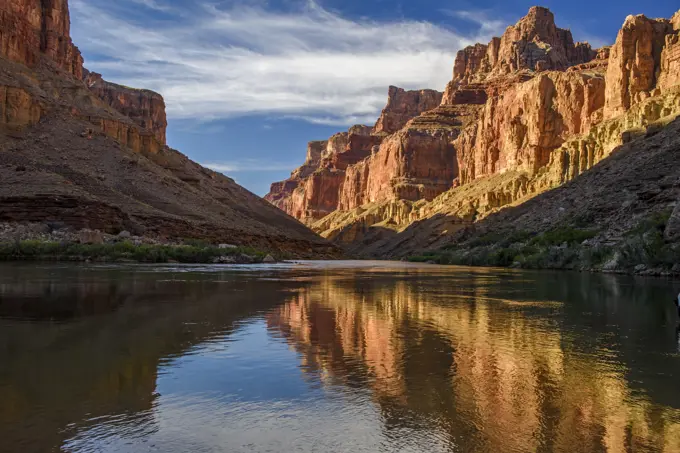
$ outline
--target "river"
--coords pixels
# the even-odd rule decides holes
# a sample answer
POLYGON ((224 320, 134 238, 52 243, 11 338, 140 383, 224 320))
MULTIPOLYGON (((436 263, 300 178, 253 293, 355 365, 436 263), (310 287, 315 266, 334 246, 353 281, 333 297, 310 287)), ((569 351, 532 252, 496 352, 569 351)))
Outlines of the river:
POLYGON ((286 264, 251 266, 183 266, 24 264, 0 264, 0 452, 653 452, 680 452, 680 354, 673 296, 680 291, 679 281, 581 273, 482 269, 376 262, 302 262, 286 264))

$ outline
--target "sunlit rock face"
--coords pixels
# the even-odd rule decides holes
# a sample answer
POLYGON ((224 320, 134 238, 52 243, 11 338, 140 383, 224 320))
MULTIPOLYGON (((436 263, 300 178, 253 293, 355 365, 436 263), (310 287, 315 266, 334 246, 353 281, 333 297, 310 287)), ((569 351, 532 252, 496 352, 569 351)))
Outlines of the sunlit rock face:
POLYGON ((649 19, 642 15, 628 16, 619 33, 615 44, 612 48, 607 73, 606 104, 604 114, 605 120, 622 114, 635 104, 655 94, 654 89, 671 86, 677 80, 675 75, 670 75, 670 69, 677 66, 677 34, 674 30, 671 21, 663 19, 649 19), (663 54, 665 70, 663 76, 658 80, 660 68, 663 54))
POLYGON ((0 5, 0 54, 13 61, 30 66, 36 65, 39 61, 41 53, 45 55, 57 64, 63 70, 79 79, 83 73, 83 59, 78 49, 73 43, 70 36, 70 18, 67 0, 4 0, 0 5))
POLYGON ((571 31, 556 27, 554 14, 546 8, 532 7, 527 15, 516 24, 507 28, 502 37, 492 39, 488 45, 476 44, 459 51, 454 64, 453 80, 455 85, 474 83, 524 70, 533 71, 564 70, 571 66, 585 63, 595 58, 596 52, 586 43, 574 43, 571 31))
POLYGON ((374 128, 373 132, 378 134, 382 133, 387 134, 391 134, 396 132, 405 126, 408 121, 424 112, 431 110, 438 106, 441 102, 442 98, 442 93, 432 90, 406 91, 401 88, 390 86, 388 93, 388 102, 374 128))
MULTIPOLYGON (((418 199, 424 193, 430 198, 448 188, 454 177, 450 170, 443 170, 445 183, 434 181, 427 187, 423 187, 419 178, 425 172, 425 179, 430 171, 422 168, 426 163, 427 156, 418 153, 416 147, 421 145, 417 138, 405 137, 400 143, 384 149, 381 145, 386 137, 399 131, 413 118, 440 105, 443 94, 432 90, 407 91, 396 87, 389 87, 387 105, 373 128, 366 126, 354 126, 346 132, 335 134, 326 141, 309 142, 306 162, 293 172, 287 181, 274 183, 265 198, 291 215, 307 223, 312 223, 339 209, 358 206, 370 199, 397 197, 401 194, 418 199), (389 160, 389 165, 378 164, 380 157, 389 160), (398 187, 393 190, 387 187, 393 181, 398 187), (417 156, 416 161, 407 161, 407 156, 417 156), (410 181, 419 179, 414 187, 410 181), (373 155, 380 156, 372 160, 373 155)), ((442 165, 452 168, 454 164, 451 151, 432 150, 437 159, 429 163, 432 168, 442 165)), ((428 137, 433 144, 442 138, 428 137)))
POLYGON ((465 184, 477 178, 512 170, 517 170, 535 173, 549 162, 551 153, 564 143, 569 137, 587 132, 593 123, 599 120, 598 112, 604 105, 604 78, 598 74, 586 74, 579 72, 549 72, 538 75, 529 81, 515 85, 490 99, 484 106, 480 120, 465 130, 455 143, 460 170, 460 183, 465 184))
POLYGON ((272 184, 271 188, 265 199, 294 217, 304 222, 312 222, 324 217, 337 209, 345 179, 347 169, 364 160, 382 142, 382 136, 372 134, 372 127, 357 125, 352 127, 346 132, 336 134, 325 141, 315 141, 308 144, 307 157, 305 163, 293 172, 288 180, 272 184))
POLYGON ((571 180, 610 156, 614 150, 644 130, 666 124, 680 112, 680 11, 670 19, 649 19, 643 16, 628 16, 613 45, 594 50, 586 43, 574 42, 571 32, 556 26, 553 14, 545 8, 533 7, 526 16, 487 44, 477 44, 459 51, 454 63, 453 77, 443 93, 440 105, 421 112, 406 122, 396 112, 408 112, 408 116, 436 100, 428 95, 423 105, 421 94, 391 88, 388 104, 372 133, 383 138, 365 158, 324 177, 319 176, 303 190, 291 196, 277 197, 276 192, 300 186, 299 182, 274 185, 272 199, 283 199, 288 213, 307 221, 318 232, 358 252, 381 254, 375 250, 370 252, 373 242, 388 241, 391 233, 402 232, 412 223, 444 214, 450 223, 444 231, 448 235, 509 205, 516 204, 571 180), (315 194, 322 210, 291 209, 291 200, 307 192, 315 194))

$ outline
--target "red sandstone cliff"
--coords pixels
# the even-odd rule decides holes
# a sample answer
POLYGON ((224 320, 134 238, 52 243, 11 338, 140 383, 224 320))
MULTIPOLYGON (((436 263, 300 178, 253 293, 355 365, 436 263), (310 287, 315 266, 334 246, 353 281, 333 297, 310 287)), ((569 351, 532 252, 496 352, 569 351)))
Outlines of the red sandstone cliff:
MULTIPOLYGON (((357 250, 367 251, 376 237, 370 234, 371 225, 387 226, 397 231, 416 221, 445 213, 452 223, 437 233, 454 231, 462 225, 574 178, 608 156, 614 148, 630 140, 642 130, 680 114, 680 13, 669 20, 632 16, 627 18, 613 46, 594 50, 586 43, 575 43, 570 31, 558 28, 550 10, 533 6, 527 16, 506 30, 502 37, 460 50, 454 63, 453 78, 441 98, 441 105, 422 112, 408 121, 389 121, 392 108, 399 96, 392 96, 375 129, 387 137, 363 160, 344 169, 328 192, 315 192, 315 181, 307 181, 305 189, 294 192, 300 201, 313 191, 321 205, 325 193, 332 200, 315 219, 336 205, 336 211, 313 224, 324 235, 352 245, 357 250)), ((402 94, 399 112, 414 112, 417 103, 402 94)), ((295 216, 300 216, 283 204, 285 210, 295 216)))
POLYGON ((82 78, 83 60, 79 50, 72 42, 70 35, 70 19, 67 0, 3 0, 0 4, 0 54, 13 61, 34 67, 39 61, 41 55, 45 55, 56 63, 60 68, 78 78, 82 78))
MULTIPOLYGON (((341 171, 318 170, 306 180, 295 175, 286 183, 275 183, 267 198, 292 215, 305 221, 316 220, 335 210, 351 210, 368 203, 378 203, 393 200, 430 200, 477 173, 472 164, 477 161, 480 174, 504 170, 515 165, 537 168, 547 162, 549 152, 561 144, 558 137, 581 132, 591 120, 579 117, 581 112, 571 112, 567 125, 545 116, 551 107, 552 94, 559 91, 555 83, 575 89, 573 94, 588 97, 585 115, 589 118, 603 100, 593 93, 596 82, 576 75, 574 81, 562 80, 555 82, 549 76, 536 86, 529 86, 521 93, 502 95, 503 91, 512 90, 518 83, 531 78, 534 71, 561 69, 593 59, 596 54, 587 44, 574 44, 570 31, 557 28, 552 13, 543 8, 531 8, 529 15, 507 29, 502 38, 494 38, 490 44, 472 46, 460 51, 454 65, 454 78, 443 95, 431 90, 409 92, 393 87, 389 89, 388 102, 372 133, 378 135, 388 135, 372 153, 341 171), (466 127, 479 119, 485 130, 478 131, 485 139, 469 147, 483 147, 485 151, 457 150, 455 140, 465 131, 458 144, 471 144, 472 129, 466 127), (323 209, 300 209, 299 205, 311 200, 323 209), (546 91, 542 95, 536 96, 537 89, 546 91), (482 153, 486 156, 469 157, 482 153), (502 118, 496 114, 503 111, 502 118)), ((568 100, 559 101, 565 110, 570 108, 568 100)))

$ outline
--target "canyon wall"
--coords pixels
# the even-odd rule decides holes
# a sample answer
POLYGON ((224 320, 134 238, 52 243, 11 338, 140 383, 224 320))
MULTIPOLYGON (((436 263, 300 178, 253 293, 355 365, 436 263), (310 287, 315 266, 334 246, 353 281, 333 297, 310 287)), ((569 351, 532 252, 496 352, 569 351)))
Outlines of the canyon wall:
POLYGON ((160 148, 166 144, 166 130, 167 124, 164 100, 159 94, 146 90, 138 90, 107 82, 98 74, 83 69, 83 59, 78 49, 72 42, 70 35, 70 17, 67 0, 14 0, 0 2, 0 56, 20 65, 9 68, 0 78, 0 125, 5 133, 16 134, 37 123, 51 104, 52 109, 58 105, 62 107, 67 105, 71 115, 85 120, 92 124, 93 130, 114 138, 136 152, 157 153, 160 148), (55 89, 64 85, 64 76, 69 77, 74 85, 58 94, 63 102, 57 104, 51 103, 46 93, 56 94, 55 89), (110 109, 103 109, 85 93, 85 86, 110 109), (24 70, 24 66, 37 72, 33 74, 24 70))
POLYGON ((452 154, 444 149, 451 147, 446 143, 431 154, 437 159, 428 164, 426 155, 415 152, 414 146, 430 149, 428 145, 422 146, 423 140, 433 143, 442 139, 422 132, 403 133, 398 140, 393 133, 400 130, 413 118, 426 111, 436 108, 441 102, 442 94, 433 90, 408 91, 391 86, 388 91, 388 102, 375 126, 354 126, 346 132, 335 134, 326 141, 309 142, 306 162, 293 172, 288 180, 272 184, 270 191, 265 198, 279 208, 306 223, 312 223, 339 209, 346 209, 358 206, 371 199, 391 196, 395 193, 411 193, 410 198, 417 198, 425 194, 430 198, 449 187, 453 178, 450 171, 443 171, 444 183, 430 181, 429 177, 437 170, 430 170, 427 166, 436 168, 442 164, 453 167, 452 154), (389 137, 389 143, 385 143, 385 137, 389 137))
MULTIPOLYGON (((228 177, 202 167, 166 145, 167 121, 163 96, 147 90, 139 90, 107 82, 100 75, 83 69, 83 60, 71 40, 67 0, 0 0, 0 182, 0 221, 52 223, 75 229, 90 228, 116 234, 124 230, 134 235, 181 241, 192 239, 248 246, 286 256, 326 258, 340 256, 337 248, 273 206, 241 187, 228 177)), ((349 165, 366 156, 366 152, 355 157, 349 152, 328 160, 339 166, 349 165)), ((349 137, 349 148, 370 148, 363 138, 349 137)), ((313 167, 321 164, 321 151, 311 150, 310 162, 313 167)), ((362 134, 370 137, 371 127, 365 127, 362 134)))
MULTIPOLYGON (((557 27, 552 13, 545 8, 532 7, 526 17, 487 44, 475 44, 459 51, 454 63, 453 78, 442 95, 440 105, 414 116, 396 132, 384 124, 402 124, 403 120, 390 122, 390 109, 400 95, 395 91, 374 130, 386 136, 379 147, 363 160, 344 169, 344 176, 337 175, 339 195, 335 212, 313 223, 313 228, 327 237, 365 247, 373 224, 399 231, 415 221, 429 218, 441 213, 457 217, 460 224, 472 222, 506 206, 520 202, 572 179, 607 157, 616 147, 658 128, 680 113, 678 89, 680 69, 680 11, 669 20, 630 16, 626 19, 614 45, 595 50, 588 44, 574 42, 571 32, 557 27)), ((337 203, 334 195, 324 212, 337 203)))
POLYGON ((432 90, 408 91, 398 87, 390 86, 388 92, 388 102, 374 128, 374 133, 380 133, 391 134, 396 132, 405 126, 408 121, 424 112, 435 108, 441 103, 442 97, 442 93, 432 90))

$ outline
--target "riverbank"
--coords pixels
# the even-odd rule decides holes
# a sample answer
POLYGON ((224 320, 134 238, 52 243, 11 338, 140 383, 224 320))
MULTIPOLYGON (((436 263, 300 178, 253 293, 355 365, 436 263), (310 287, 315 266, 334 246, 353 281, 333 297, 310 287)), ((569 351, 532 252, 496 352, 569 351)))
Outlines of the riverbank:
POLYGON ((597 231, 564 227, 537 234, 521 231, 515 231, 509 234, 492 232, 473 236, 437 250, 427 251, 407 259, 412 262, 429 262, 446 265, 458 265, 484 267, 503 267, 523 269, 573 270, 592 272, 665 277, 680 276, 680 244, 664 242, 663 232, 669 215, 663 214, 648 219, 616 242, 602 240, 597 231))
POLYGON ((0 224, 0 261, 57 261, 80 262, 125 262, 158 263, 217 264, 252 264, 278 261, 275 257, 265 251, 229 244, 212 244, 197 240, 169 241, 162 238, 133 236, 128 232, 124 231, 117 235, 106 234, 95 230, 81 230, 77 231, 48 224, 0 224))

